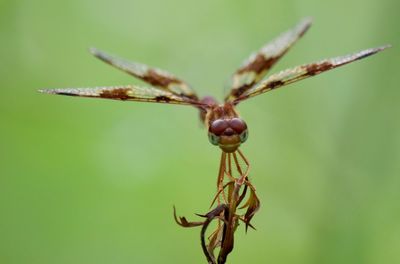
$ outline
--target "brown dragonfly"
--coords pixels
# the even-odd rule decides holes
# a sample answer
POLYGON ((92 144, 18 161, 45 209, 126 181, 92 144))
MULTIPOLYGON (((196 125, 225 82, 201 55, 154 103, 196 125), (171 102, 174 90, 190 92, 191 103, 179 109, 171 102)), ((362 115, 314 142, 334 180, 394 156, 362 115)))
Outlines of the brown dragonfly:
MULTIPOLYGON (((249 134, 246 122, 240 118, 235 108, 240 103, 250 98, 276 89, 349 63, 358 60, 362 59, 386 49, 389 45, 363 50, 352 54, 319 61, 302 65, 281 71, 264 79, 266 75, 275 64, 309 28, 311 24, 311 18, 305 18, 293 28, 283 33, 251 55, 231 77, 231 88, 222 103, 209 96, 200 99, 190 85, 168 72, 139 63, 119 58, 94 48, 90 49, 91 53, 101 60, 151 85, 147 87, 128 85, 108 87, 51 89, 44 89, 39 92, 53 94, 130 101, 148 102, 194 106, 199 110, 201 119, 208 131, 208 137, 211 144, 219 146, 222 151, 217 184, 218 191, 213 202, 218 198, 218 208, 208 214, 211 219, 219 216, 227 204, 231 207, 229 215, 223 221, 235 224, 235 210, 244 197, 246 189, 239 198, 238 189, 234 192, 231 185, 230 197, 226 198, 224 192, 225 187, 224 180, 226 176, 239 187, 245 182, 245 188, 250 187, 251 191, 249 199, 243 207, 249 208, 241 220, 251 227, 250 221, 259 207, 259 202, 254 189, 248 180, 249 162, 239 148, 247 139, 249 134), (240 178, 233 177, 233 165, 240 178), (240 163, 245 163, 246 168, 242 169, 240 163), (224 200, 226 204, 220 204, 220 199, 224 200), (231 197, 236 195, 236 199, 231 197)), ((208 259, 213 260, 212 250, 220 244, 225 252, 220 254, 227 256, 233 246, 233 234, 218 228, 214 234, 207 249, 204 242, 202 247, 208 259)), ((189 223, 182 217, 180 224, 187 227, 198 225, 205 223, 189 223)))
MULTIPOLYGON (((209 141, 214 145, 219 146, 222 152, 220 171, 228 158, 230 164, 231 157, 238 166, 238 156, 243 159, 248 167, 249 163, 238 147, 248 139, 248 129, 244 120, 240 118, 235 108, 240 103, 250 98, 276 89, 349 63, 369 56, 386 49, 389 45, 364 50, 351 54, 302 65, 273 74, 263 80, 264 77, 272 67, 309 28, 311 24, 311 18, 305 18, 292 29, 286 31, 251 55, 231 77, 231 89, 224 99, 222 104, 212 97, 208 96, 200 99, 190 85, 168 72, 139 63, 119 58, 94 48, 90 49, 91 53, 101 60, 151 85, 149 88, 135 85, 128 85, 108 87, 83 88, 45 89, 39 91, 44 93, 84 97, 99 98, 128 101, 150 102, 170 104, 189 105, 198 108, 200 112, 200 118, 207 128, 209 141)), ((221 173, 218 179, 218 189, 222 188, 223 177, 221 173)))

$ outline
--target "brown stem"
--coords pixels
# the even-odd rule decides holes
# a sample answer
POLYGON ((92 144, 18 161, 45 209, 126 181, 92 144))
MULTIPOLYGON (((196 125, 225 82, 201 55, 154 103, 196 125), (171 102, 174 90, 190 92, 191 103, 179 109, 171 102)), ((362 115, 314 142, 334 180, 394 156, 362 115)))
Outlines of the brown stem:
POLYGON ((204 222, 201 232, 200 237, 201 235, 201 245, 204 253, 207 259, 208 263, 213 264, 217 263, 216 262, 213 253, 208 251, 207 246, 205 240, 205 234, 208 227, 211 222, 215 219, 224 211, 226 211, 227 206, 225 204, 221 204, 211 211, 206 215, 207 219, 204 222))
POLYGON ((232 198, 230 202, 228 211, 227 212, 227 222, 225 225, 224 232, 221 244, 221 249, 218 258, 218 263, 225 263, 228 255, 233 249, 234 245, 234 233, 236 226, 237 219, 235 218, 236 204, 240 187, 236 182, 235 184, 235 188, 233 192, 232 198))

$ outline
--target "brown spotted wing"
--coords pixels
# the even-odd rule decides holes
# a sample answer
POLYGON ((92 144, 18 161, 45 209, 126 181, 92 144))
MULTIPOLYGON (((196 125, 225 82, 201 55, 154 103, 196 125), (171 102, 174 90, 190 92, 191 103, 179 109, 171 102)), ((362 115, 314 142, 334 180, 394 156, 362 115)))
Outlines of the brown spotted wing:
POLYGON ((288 69, 272 75, 259 84, 268 71, 289 49, 308 29, 311 25, 311 18, 305 18, 292 29, 282 34, 272 41, 264 46, 257 52, 251 55, 249 59, 240 67, 232 77, 231 88, 225 99, 226 102, 236 104, 246 99, 271 90, 320 73, 372 55, 389 47, 389 45, 375 48, 368 49, 349 55, 320 61, 288 69))
POLYGON ((38 91, 45 93, 64 95, 86 97, 133 101, 165 103, 186 105, 203 106, 207 106, 200 102, 195 92, 191 89, 189 85, 172 74, 157 68, 150 67, 144 64, 133 62, 113 56, 92 47, 89 51, 95 56, 103 61, 108 63, 152 85, 151 87, 144 87, 133 85, 105 87, 85 88, 42 89, 38 91))
POLYGON ((132 62, 106 53, 106 52, 93 48, 89 49, 92 54, 101 60, 113 66, 126 72, 131 75, 144 81, 157 88, 164 90, 181 97, 185 97, 193 100, 197 100, 198 98, 196 94, 189 84, 186 83, 172 74, 166 71, 152 67, 136 62, 132 62))
POLYGON ((127 85, 125 86, 102 87, 90 88, 74 88, 52 89, 43 89, 38 91, 45 93, 63 95, 98 98, 144 102, 150 102, 165 103, 200 106, 202 104, 196 100, 190 99, 176 95, 168 91, 167 91, 152 87, 144 87, 133 85, 127 85))
POLYGON ((267 78, 259 84, 246 90, 239 96, 232 101, 235 105, 236 104, 241 101, 254 96, 258 95, 303 79, 314 76, 321 73, 352 62, 358 60, 365 58, 383 50, 391 46, 389 45, 368 49, 352 54, 329 59, 322 60, 318 62, 307 64, 284 70, 278 73, 272 75, 267 78))
POLYGON ((262 47, 259 51, 252 54, 234 74, 231 79, 231 90, 224 100, 229 101, 233 101, 242 95, 245 91, 249 89, 266 75, 268 71, 290 48, 300 37, 302 37, 309 28, 312 22, 311 18, 305 18, 297 24, 294 28, 283 33, 273 40, 262 47))

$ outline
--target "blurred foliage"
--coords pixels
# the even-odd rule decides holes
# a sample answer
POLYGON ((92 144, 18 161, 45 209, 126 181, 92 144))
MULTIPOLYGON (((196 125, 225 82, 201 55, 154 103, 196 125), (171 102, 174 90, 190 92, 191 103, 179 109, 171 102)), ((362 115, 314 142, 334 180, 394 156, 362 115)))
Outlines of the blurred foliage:
POLYGON ((314 25, 304 38, 291 50, 273 71, 312 61, 389 43, 395 47, 378 55, 250 100, 239 108, 250 129, 250 138, 242 148, 252 165, 251 177, 263 206, 252 222, 258 231, 237 232, 235 248, 229 260, 235 263, 400 263, 400 177, 400 111, 397 78, 400 37, 398 33, 400 2, 395 0, 281 1, 186 1, 182 0, 124 1, 101 1, 87 0, 55 1, 1 0, 0 5, 0 80, 2 92, 0 107, 0 263, 59 263, 204 263, 197 230, 184 230, 175 224, 172 215, 173 203, 182 215, 206 211, 214 193, 220 150, 210 144, 194 110, 189 107, 48 96, 35 92, 40 88, 75 87, 141 83, 90 57, 86 49, 92 45, 118 55, 169 70, 193 84, 201 95, 212 94, 222 98, 223 83, 248 54, 305 16, 314 16, 314 25))

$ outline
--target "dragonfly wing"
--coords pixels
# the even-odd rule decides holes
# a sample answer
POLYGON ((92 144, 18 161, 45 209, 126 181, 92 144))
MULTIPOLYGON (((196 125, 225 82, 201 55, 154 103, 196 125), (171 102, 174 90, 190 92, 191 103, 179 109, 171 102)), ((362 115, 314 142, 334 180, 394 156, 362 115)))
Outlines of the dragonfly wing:
POLYGON ((324 60, 317 62, 303 65, 288 69, 272 75, 266 79, 258 85, 248 90, 233 102, 236 104, 246 99, 275 89, 289 84, 306 78, 311 77, 324 72, 335 68, 352 62, 358 60, 365 58, 369 56, 377 53, 389 47, 389 45, 368 49, 352 54, 324 60))
POLYGON ((310 26, 312 22, 311 18, 305 18, 292 29, 285 32, 264 46, 257 52, 252 54, 236 72, 232 77, 231 82, 231 89, 228 95, 226 96, 225 101, 233 101, 244 93, 263 78, 268 71, 290 48, 299 38, 303 36, 310 26))
POLYGON ((39 90, 39 92, 45 93, 71 96, 86 97, 99 98, 119 100, 134 101, 146 102, 167 103, 172 104, 193 105, 197 106, 201 104, 195 100, 185 99, 170 92, 155 88, 151 87, 144 87, 129 85, 125 86, 102 87, 90 88, 76 88, 54 89, 47 89, 39 90))
POLYGON ((101 60, 113 66, 126 72, 131 75, 144 81, 154 86, 179 96, 185 97, 193 100, 197 100, 198 98, 194 91, 188 84, 169 73, 160 69, 150 67, 144 64, 129 61, 106 53, 95 48, 91 48, 90 51, 92 54, 101 60))

